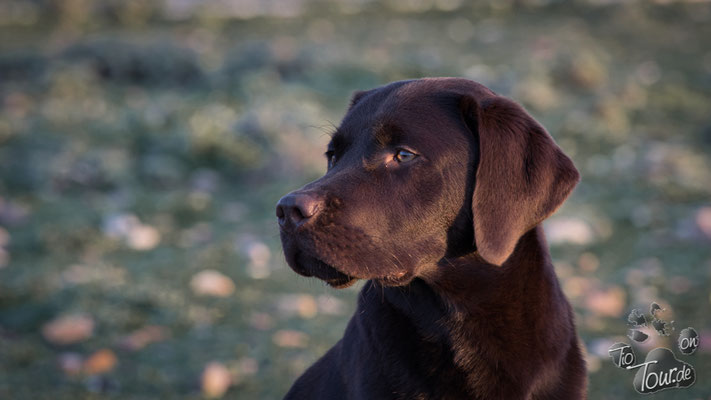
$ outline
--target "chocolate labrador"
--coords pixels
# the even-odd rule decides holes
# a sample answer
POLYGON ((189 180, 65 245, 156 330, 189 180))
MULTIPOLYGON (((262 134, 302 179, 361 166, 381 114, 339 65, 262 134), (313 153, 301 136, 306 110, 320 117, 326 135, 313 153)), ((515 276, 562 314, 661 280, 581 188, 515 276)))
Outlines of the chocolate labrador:
POLYGON ((555 275, 540 223, 559 207, 580 179, 576 168, 548 134, 522 107, 475 82, 456 78, 430 78, 392 83, 372 90, 355 93, 345 117, 327 145, 328 170, 323 177, 281 198, 276 209, 285 257, 291 268, 300 275, 317 277, 335 288, 346 288, 359 279, 367 280, 359 295, 358 308, 348 324, 344 337, 294 383, 286 399, 580 399, 586 396, 586 369, 573 320, 573 313, 555 275))

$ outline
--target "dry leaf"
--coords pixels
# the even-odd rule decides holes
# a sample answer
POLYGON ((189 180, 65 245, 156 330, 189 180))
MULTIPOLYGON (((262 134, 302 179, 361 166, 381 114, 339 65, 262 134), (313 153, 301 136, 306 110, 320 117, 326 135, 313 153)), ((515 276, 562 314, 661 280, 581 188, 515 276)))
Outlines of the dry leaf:
POLYGON ((64 345, 80 342, 92 336, 94 328, 94 320, 89 316, 82 314, 73 314, 61 316, 45 324, 42 328, 42 333, 45 339, 53 344, 64 345))
POLYGON ((286 316, 298 315, 303 318, 312 318, 316 316, 318 312, 318 308, 317 303, 313 296, 308 294, 291 294, 282 296, 277 303, 277 307, 282 314, 286 316))
POLYGON ((210 398, 221 398, 227 391, 232 383, 232 378, 228 369, 222 363, 216 362, 211 362, 205 366, 202 376, 202 390, 205 395, 210 398))
POLYGON ((128 246, 136 250, 148 250, 152 249, 158 245, 161 239, 159 231, 155 227, 144 224, 134 214, 120 214, 111 216, 105 220, 103 229, 106 235, 110 237, 121 238, 125 240, 128 246))
POLYGON ((245 250, 250 261, 247 266, 247 273, 254 279, 263 279, 268 277, 271 273, 271 269, 269 263, 271 257, 271 253, 267 245, 258 241, 254 241, 247 244, 245 250))
POLYGON ((696 216, 696 221, 697 225, 701 231, 705 234, 707 238, 711 239, 711 207, 702 207, 697 211, 696 216))
POLYGON ((83 367, 85 374, 92 375, 104 374, 112 370, 116 365, 118 360, 113 351, 109 349, 101 349, 94 353, 85 360, 83 367))
POLYGON ((613 287, 606 290, 595 290, 586 297, 585 303, 587 308, 596 314, 601 316, 618 317, 623 314, 626 303, 626 293, 621 287, 613 287))
POLYGON ((168 336, 167 330, 163 327, 155 325, 149 325, 135 331, 121 339, 120 344, 122 348, 133 351, 139 350, 151 343, 165 340, 168 336))
POLYGON ((191 288, 196 295, 204 295, 220 297, 226 297, 232 294, 235 290, 235 286, 232 280, 225 275, 215 270, 203 270, 192 277, 190 284, 191 288))
POLYGON ((148 250, 152 249, 158 245, 161 239, 160 234, 157 229, 151 226, 142 224, 136 226, 131 230, 126 238, 128 246, 136 250, 148 250))
POLYGON ((553 217, 544 223, 544 227, 548 241, 551 245, 568 243, 584 245, 592 243, 595 238, 593 231, 589 225, 585 220, 575 217, 553 217))
POLYGON ((293 330, 278 330, 273 336, 273 340, 275 344, 281 347, 296 348, 303 348, 307 346, 308 339, 308 335, 302 332, 297 331, 293 330))

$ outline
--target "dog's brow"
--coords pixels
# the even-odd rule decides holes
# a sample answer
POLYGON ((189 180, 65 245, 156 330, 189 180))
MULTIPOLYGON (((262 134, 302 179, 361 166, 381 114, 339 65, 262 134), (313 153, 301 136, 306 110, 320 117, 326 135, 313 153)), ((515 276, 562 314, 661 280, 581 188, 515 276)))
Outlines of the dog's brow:
POLYGON ((403 135, 403 131, 398 127, 394 125, 390 124, 383 124, 374 129, 374 140, 380 145, 384 147, 390 145, 394 144, 400 141, 403 135))
POLYGON ((345 144, 345 140, 346 140, 344 136, 340 131, 336 130, 332 135, 331 140, 328 146, 329 149, 337 149, 342 148, 345 144))

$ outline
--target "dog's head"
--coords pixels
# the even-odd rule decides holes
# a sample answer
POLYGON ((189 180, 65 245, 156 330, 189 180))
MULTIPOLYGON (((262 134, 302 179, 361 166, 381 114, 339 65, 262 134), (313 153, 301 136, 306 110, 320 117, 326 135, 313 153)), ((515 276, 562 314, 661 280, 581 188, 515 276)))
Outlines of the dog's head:
POLYGON ((555 211, 559 207, 578 181, 577 170, 544 129, 517 104, 472 81, 453 78, 436 78, 398 82, 355 94, 345 117, 334 134, 326 152, 328 170, 324 176, 283 197, 276 207, 287 264, 299 274, 318 277, 335 287, 346 287, 358 279, 375 279, 387 285, 403 285, 447 257, 457 257, 476 251, 482 259, 494 265, 503 265, 512 253, 519 238, 555 211))

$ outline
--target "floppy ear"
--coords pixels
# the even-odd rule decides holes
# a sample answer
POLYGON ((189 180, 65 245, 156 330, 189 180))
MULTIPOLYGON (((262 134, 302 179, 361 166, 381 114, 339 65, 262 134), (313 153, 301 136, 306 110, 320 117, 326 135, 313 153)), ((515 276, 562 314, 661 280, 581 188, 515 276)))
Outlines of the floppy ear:
POLYGON ((349 104, 348 109, 349 111, 354 106, 363 98, 367 95, 371 93, 373 90, 366 90, 364 91, 355 91, 352 96, 349 104))
POLYGON ((465 120, 473 133, 478 133, 479 143, 479 159, 472 202, 475 243, 479 255, 491 264, 501 265, 510 257, 520 237, 554 212, 568 196, 579 180, 579 174, 572 162, 562 151, 543 127, 539 124, 519 105, 508 99, 499 96, 487 98, 479 102, 467 96, 463 102, 465 120))

